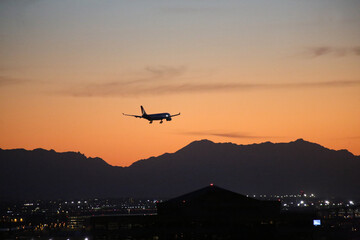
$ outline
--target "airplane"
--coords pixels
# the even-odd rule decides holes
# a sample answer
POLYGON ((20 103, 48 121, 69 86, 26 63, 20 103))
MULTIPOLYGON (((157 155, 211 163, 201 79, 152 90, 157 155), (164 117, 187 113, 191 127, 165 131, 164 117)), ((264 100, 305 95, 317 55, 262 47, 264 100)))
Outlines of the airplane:
POLYGON ((174 115, 168 114, 170 113, 166 113, 148 114, 146 112, 142 105, 141 108, 142 115, 135 115, 127 114, 123 113, 123 115, 128 116, 132 116, 138 118, 143 118, 149 121, 149 124, 156 120, 160 120, 160 124, 164 123, 163 122, 163 119, 166 119, 166 121, 171 121, 172 119, 172 117, 180 115, 180 113, 174 115))

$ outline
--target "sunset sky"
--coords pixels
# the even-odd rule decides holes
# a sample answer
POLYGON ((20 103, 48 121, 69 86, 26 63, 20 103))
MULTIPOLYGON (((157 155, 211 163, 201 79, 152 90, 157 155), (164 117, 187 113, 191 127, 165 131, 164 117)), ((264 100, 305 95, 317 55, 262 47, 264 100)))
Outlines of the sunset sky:
POLYGON ((195 140, 208 139, 217 142, 232 142, 238 144, 293 141, 300 138, 334 149, 346 149, 360 156, 360 0, 333 1, 267 0, 244 1, 196 0, 157 0, 129 1, 112 0, 81 1, 1 0, 0 5, 0 149, 20 148, 31 149, 38 148, 53 149, 59 152, 79 151, 89 157, 101 157, 111 165, 126 166, 137 160, 175 151, 195 140), (122 113, 140 114, 140 105, 144 106, 148 113, 169 112, 182 114, 169 122, 149 124, 146 120, 123 116, 122 113))

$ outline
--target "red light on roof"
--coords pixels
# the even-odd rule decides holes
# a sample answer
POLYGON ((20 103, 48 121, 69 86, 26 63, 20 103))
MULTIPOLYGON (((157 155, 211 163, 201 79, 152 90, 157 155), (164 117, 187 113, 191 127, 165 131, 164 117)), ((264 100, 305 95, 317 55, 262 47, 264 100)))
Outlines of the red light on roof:
POLYGON ((214 186, 213 182, 212 184, 211 182, 210 186, 214 186))

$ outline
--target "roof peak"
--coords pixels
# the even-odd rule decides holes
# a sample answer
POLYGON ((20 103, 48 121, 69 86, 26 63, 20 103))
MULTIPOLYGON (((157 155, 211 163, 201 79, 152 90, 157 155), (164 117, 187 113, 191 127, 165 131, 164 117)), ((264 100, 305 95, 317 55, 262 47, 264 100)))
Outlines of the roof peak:
POLYGON ((165 202, 179 202, 200 199, 204 197, 204 196, 208 196, 210 195, 215 196, 215 195, 221 198, 229 198, 231 195, 231 198, 236 199, 241 199, 247 201, 251 200, 255 201, 259 201, 257 200, 238 193, 222 188, 212 183, 209 184, 209 185, 199 189, 186 194, 181 195, 177 197, 170 199, 165 202))

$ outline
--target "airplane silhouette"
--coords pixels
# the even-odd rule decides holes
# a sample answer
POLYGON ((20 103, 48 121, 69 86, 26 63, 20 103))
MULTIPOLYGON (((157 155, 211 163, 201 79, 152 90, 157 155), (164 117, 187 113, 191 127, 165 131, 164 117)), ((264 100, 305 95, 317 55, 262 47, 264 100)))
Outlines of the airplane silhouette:
POLYGON ((142 105, 141 108, 142 115, 135 115, 127 114, 123 113, 123 115, 128 116, 132 116, 138 118, 143 118, 149 121, 150 125, 154 120, 160 120, 160 124, 163 123, 163 119, 166 119, 166 121, 171 121, 172 119, 172 117, 180 115, 180 113, 173 115, 168 114, 170 113, 163 113, 151 114, 147 114, 143 107, 142 105))

